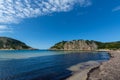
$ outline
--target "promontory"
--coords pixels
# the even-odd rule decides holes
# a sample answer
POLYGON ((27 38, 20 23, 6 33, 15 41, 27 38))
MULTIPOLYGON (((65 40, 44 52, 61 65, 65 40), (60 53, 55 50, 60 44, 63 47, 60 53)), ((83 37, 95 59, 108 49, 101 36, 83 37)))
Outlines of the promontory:
POLYGON ((27 50, 33 49, 33 48, 18 40, 7 37, 0 37, 0 50, 24 50, 22 49, 27 50))
POLYGON ((107 50, 107 49, 109 50, 113 50, 120 49, 120 41, 112 42, 103 42, 91 40, 83 40, 81 39, 79 40, 65 41, 59 42, 54 45, 49 49, 52 50, 85 50, 83 51, 90 50, 97 50, 100 49, 98 50, 103 49, 107 50))

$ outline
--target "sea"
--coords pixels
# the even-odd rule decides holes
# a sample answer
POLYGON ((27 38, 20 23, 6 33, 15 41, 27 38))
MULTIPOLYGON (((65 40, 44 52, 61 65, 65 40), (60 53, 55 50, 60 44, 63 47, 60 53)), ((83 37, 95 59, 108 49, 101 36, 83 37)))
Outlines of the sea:
POLYGON ((41 50, 0 50, 0 80, 61 80, 71 75, 72 73, 72 72, 68 70, 68 68, 79 63, 82 63, 90 61, 96 61, 100 62, 109 60, 110 58, 108 52, 93 52, 75 51, 59 51, 41 50))

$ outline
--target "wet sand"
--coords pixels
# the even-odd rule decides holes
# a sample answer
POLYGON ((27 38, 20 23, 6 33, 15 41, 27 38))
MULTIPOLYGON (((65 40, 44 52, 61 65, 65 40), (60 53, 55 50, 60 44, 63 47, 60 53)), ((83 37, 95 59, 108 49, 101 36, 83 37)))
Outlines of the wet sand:
POLYGON ((67 80, 120 80, 120 51, 109 51, 109 53, 111 57, 109 61, 104 62, 100 64, 101 63, 92 61, 81 64, 76 64, 78 65, 73 66, 70 68, 68 69, 72 71, 73 71, 73 75, 66 79, 67 80))
POLYGON ((82 63, 72 66, 69 68, 67 69, 73 72, 72 74, 73 75, 66 79, 67 80, 86 80, 88 76, 89 75, 87 75, 90 70, 99 66, 100 66, 100 63, 96 61, 91 61, 83 63, 82 63))

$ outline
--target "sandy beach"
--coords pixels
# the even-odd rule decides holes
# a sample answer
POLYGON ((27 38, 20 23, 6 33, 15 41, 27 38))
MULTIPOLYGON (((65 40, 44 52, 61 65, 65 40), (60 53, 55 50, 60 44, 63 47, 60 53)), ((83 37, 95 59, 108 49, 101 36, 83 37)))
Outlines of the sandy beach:
POLYGON ((87 61, 89 62, 82 63, 72 66, 67 70, 69 70, 73 72, 72 74, 73 75, 66 79, 67 80, 86 80, 88 76, 89 75, 87 75, 90 70, 99 66, 100 66, 100 62, 94 61, 87 61))
POLYGON ((88 79, 86 80, 120 80, 120 51, 111 51, 109 52, 111 56, 111 59, 109 61, 102 63, 99 67, 99 68, 91 70, 88 75, 88 79))
POLYGON ((101 63, 91 61, 89 62, 84 63, 86 66, 87 64, 87 67, 82 64, 79 64, 71 67, 69 70, 73 71, 73 75, 66 79, 67 80, 119 80, 120 78, 120 51, 109 51, 109 53, 111 57, 112 58, 108 61, 104 62, 100 64, 101 63), (83 69, 79 69, 82 67, 84 67, 83 69))

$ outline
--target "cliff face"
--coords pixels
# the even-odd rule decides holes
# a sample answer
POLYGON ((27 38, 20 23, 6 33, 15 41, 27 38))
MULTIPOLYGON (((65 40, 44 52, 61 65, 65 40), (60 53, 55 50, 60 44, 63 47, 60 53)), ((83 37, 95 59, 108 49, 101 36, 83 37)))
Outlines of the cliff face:
POLYGON ((88 42, 83 40, 79 40, 77 41, 72 41, 65 43, 64 48, 64 50, 96 50, 97 49, 97 45, 93 42, 88 42))
POLYGON ((50 48, 52 50, 95 50, 99 47, 97 45, 94 41, 82 40, 75 40, 71 41, 65 41, 55 44, 56 45, 50 48))
POLYGON ((0 37, 0 49, 13 49, 17 50, 26 49, 34 49, 28 46, 24 43, 20 41, 10 38, 6 37, 0 37))

